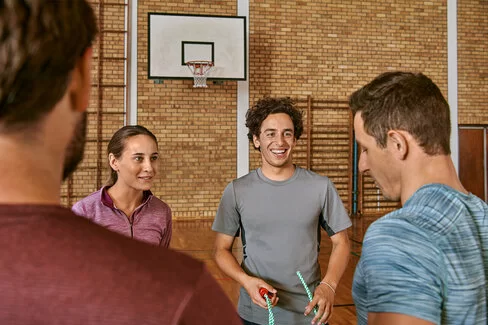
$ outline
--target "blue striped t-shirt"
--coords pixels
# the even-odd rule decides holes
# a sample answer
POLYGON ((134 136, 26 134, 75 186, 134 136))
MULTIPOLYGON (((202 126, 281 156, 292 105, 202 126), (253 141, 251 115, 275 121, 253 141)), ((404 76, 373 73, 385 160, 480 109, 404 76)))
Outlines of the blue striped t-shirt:
POLYGON ((447 186, 439 184, 429 184, 421 188, 405 203, 404 207, 381 218, 372 224, 365 235, 361 257, 355 272, 353 284, 353 296, 357 311, 358 325, 367 324, 368 313, 384 312, 406 314, 438 324, 487 324, 488 246, 488 205, 476 196, 463 194, 447 186))

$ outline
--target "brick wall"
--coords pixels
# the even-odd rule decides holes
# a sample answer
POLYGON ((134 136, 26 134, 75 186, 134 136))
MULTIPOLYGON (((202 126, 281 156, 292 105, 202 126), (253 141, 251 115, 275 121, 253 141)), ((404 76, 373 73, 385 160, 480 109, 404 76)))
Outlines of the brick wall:
POLYGON ((458 80, 459 84, 458 89, 458 124, 488 124, 488 1, 484 0, 460 0, 458 3, 458 80))
MULTIPOLYGON (((447 97, 447 0, 434 1, 400 0, 353 1, 333 0, 250 0, 249 65, 250 97, 251 103, 265 95, 282 96, 304 99, 309 95, 322 100, 346 100, 349 94, 381 72, 392 70, 422 71, 433 79, 447 97)), ((171 206, 176 219, 213 217, 225 185, 236 176, 236 119, 237 81, 227 81, 220 85, 210 84, 208 89, 192 89, 193 80, 166 80, 161 85, 147 79, 147 12, 233 16, 237 14, 237 0, 186 0, 182 1, 138 0, 138 122, 152 130, 158 136, 161 155, 161 173, 152 191, 171 206)), ((487 41, 488 37, 488 3, 483 0, 458 0, 459 58, 459 122, 474 124, 488 123, 488 111, 484 106, 488 99, 487 41)), ((71 200, 75 200, 96 189, 96 179, 106 180, 105 153, 106 143, 113 132, 123 124, 123 88, 106 87, 94 91, 90 107, 91 117, 87 155, 81 169, 74 176, 71 186, 71 200)), ((123 80, 123 61, 102 59, 102 81, 107 84, 120 84, 123 80)), ((119 57, 124 55, 120 33, 104 33, 102 50, 105 56, 119 57)), ((123 29, 123 11, 115 6, 102 17, 106 29, 123 29)), ((250 146, 250 167, 254 168, 260 164, 259 153, 250 146)), ((123 0, 109 2, 123 4, 123 0)), ((67 194, 67 183, 62 192, 67 194)))
POLYGON ((144 125, 153 131, 158 138, 161 155, 161 169, 159 180, 153 188, 154 192, 171 206, 174 218, 213 218, 225 185, 235 177, 237 171, 236 146, 237 81, 226 82, 222 85, 210 84, 208 89, 193 89, 193 80, 164 80, 164 84, 156 84, 147 78, 148 72, 147 52, 148 12, 235 16, 237 11, 237 2, 233 0, 229 1, 179 1, 139 0, 138 17, 139 46, 138 73, 138 123, 144 125))

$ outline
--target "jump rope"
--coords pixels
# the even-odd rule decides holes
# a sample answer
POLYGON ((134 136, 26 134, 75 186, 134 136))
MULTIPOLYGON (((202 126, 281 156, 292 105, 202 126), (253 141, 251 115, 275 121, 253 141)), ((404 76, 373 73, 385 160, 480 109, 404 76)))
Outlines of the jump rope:
MULTIPOLYGON (((273 314, 271 301, 269 297, 269 291, 263 287, 259 289, 259 291, 260 295, 265 299, 267 304, 269 317, 268 315, 268 321, 269 325, 274 325, 274 314, 273 314)), ((296 273, 300 280, 306 292, 310 302, 311 300, 312 302, 313 297, 311 292, 308 287, 302 275, 301 275, 300 271, 297 271, 296 273)), ((317 307, 313 307, 315 308, 313 310, 316 315, 317 313, 317 307)), ((273 295, 272 293, 271 296, 273 295)))

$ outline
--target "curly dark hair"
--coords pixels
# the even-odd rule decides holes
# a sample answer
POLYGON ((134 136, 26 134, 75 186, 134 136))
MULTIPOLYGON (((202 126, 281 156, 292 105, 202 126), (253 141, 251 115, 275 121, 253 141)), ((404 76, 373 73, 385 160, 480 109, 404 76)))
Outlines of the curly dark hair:
POLYGON ((98 32, 95 15, 91 6, 86 0, 66 0, 60 1, 32 0, 0 1, 0 128, 2 132, 16 131, 37 123, 48 113, 63 96, 71 78, 71 73, 79 59, 92 44, 98 32))
POLYGON ((255 105, 246 112, 246 126, 249 130, 248 135, 249 142, 253 143, 254 149, 260 150, 254 146, 253 139, 254 135, 258 137, 261 131, 261 126, 264 120, 271 114, 284 113, 290 116, 294 126, 294 136, 297 141, 303 133, 303 112, 297 108, 294 101, 290 97, 274 98, 266 96, 255 103, 255 105))

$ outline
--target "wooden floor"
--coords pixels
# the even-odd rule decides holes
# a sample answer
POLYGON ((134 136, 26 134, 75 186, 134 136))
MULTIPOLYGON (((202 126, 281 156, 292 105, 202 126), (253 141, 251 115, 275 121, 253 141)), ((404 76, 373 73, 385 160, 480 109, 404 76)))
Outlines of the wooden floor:
MULTIPOLYGON (((174 221, 173 228, 173 235, 171 247, 192 256, 205 262, 207 266, 232 301, 237 304, 239 288, 237 283, 222 273, 212 258, 213 246, 215 234, 211 229, 212 221, 193 221, 174 221)), ((341 325, 356 324, 356 316, 353 301, 351 294, 353 274, 361 252, 361 245, 366 228, 377 218, 368 217, 352 218, 353 225, 348 231, 349 237, 351 241, 351 259, 344 275, 338 287, 334 307, 333 315, 329 323, 331 325, 341 325)), ((321 249, 319 259, 322 271, 326 270, 331 248, 331 243, 325 232, 322 237, 321 249)), ((242 247, 237 239, 237 243, 234 248, 234 254, 240 262, 242 258, 242 247)))

